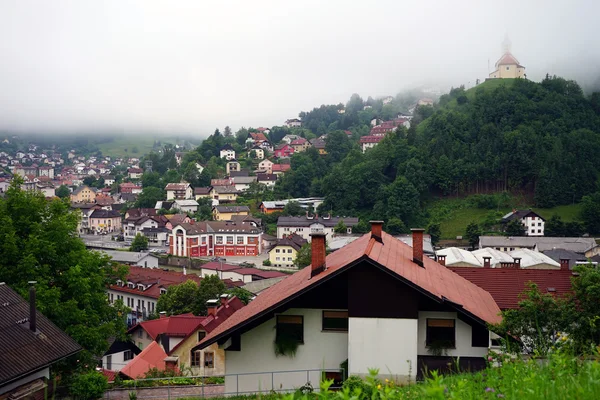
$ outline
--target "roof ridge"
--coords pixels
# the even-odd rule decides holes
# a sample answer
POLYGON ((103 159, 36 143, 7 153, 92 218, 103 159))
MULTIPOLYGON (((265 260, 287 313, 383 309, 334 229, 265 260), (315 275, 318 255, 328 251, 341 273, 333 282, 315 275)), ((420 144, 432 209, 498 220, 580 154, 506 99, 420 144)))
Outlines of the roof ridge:
POLYGON ((370 238, 369 242, 365 250, 364 256, 365 255, 369 256, 371 251, 373 248, 376 242, 375 238, 371 237, 373 238, 370 238))

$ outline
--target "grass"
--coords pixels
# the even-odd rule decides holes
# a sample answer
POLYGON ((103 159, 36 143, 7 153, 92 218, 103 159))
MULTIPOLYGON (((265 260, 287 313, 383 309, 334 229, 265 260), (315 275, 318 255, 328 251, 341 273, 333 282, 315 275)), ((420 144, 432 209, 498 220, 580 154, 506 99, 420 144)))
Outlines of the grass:
MULTIPOLYGON (((473 205, 470 197, 459 199, 439 199, 429 205, 428 210, 431 215, 433 220, 439 221, 442 235, 441 239, 456 239, 457 236, 464 236, 467 226, 471 221, 481 225, 490 213, 497 211, 504 215, 512 210, 512 206, 499 207, 493 209, 479 208, 473 205)), ((554 215, 558 215, 566 222, 577 220, 581 209, 581 204, 576 204, 572 205, 564 205, 546 209, 534 207, 531 209, 543 217, 543 218, 548 219, 554 215)), ((514 198, 509 201, 516 208, 532 208, 518 199, 514 198)))

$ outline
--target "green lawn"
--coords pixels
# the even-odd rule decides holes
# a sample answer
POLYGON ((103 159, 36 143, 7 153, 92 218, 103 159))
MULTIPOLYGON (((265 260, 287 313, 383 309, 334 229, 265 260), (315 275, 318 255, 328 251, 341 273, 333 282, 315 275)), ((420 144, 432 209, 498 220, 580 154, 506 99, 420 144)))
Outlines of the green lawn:
MULTIPOLYGON (((458 236, 464 236, 467 226, 471 221, 480 224, 485 221, 487 215, 497 210, 491 210, 473 207, 469 203, 468 199, 442 199, 436 201, 429 206, 428 209, 433 218, 439 220, 441 227, 442 239, 454 239, 458 236)), ((577 220, 581 207, 579 203, 574 205, 565 205, 547 209, 537 208, 531 208, 537 213, 547 220, 555 214, 560 216, 565 222, 577 220)), ((498 211, 503 215, 511 211, 511 207, 500 207, 498 211)), ((526 205, 520 204, 517 208, 530 208, 526 205)))

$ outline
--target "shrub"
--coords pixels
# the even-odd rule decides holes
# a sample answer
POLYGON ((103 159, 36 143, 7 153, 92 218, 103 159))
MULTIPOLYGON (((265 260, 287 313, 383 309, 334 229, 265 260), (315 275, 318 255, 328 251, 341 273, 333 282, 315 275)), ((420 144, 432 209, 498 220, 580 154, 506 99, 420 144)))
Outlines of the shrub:
POLYGON ((262 263, 263 266, 271 266, 271 263, 269 259, 265 259, 262 263))
POLYGON ((95 371, 91 371, 89 372, 80 374, 75 376, 70 387, 70 393, 75 399, 82 400, 94 400, 102 397, 108 386, 107 378, 99 372, 95 371))

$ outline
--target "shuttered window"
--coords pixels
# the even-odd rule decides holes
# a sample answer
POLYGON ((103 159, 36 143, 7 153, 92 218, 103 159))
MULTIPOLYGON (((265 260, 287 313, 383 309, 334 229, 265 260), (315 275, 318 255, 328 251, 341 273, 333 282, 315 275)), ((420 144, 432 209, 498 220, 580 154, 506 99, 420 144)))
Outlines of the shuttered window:
POLYGON ((322 329, 325 331, 335 331, 348 332, 348 311, 323 311, 322 324, 322 329))

